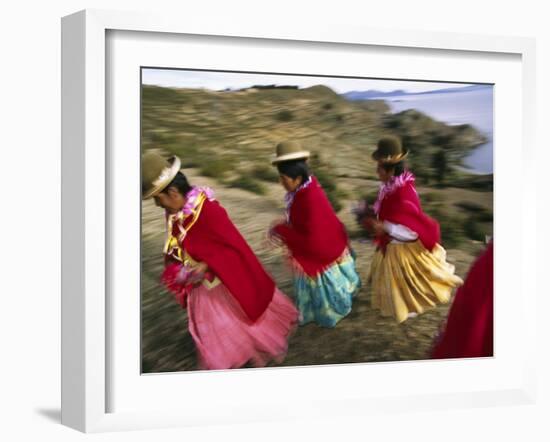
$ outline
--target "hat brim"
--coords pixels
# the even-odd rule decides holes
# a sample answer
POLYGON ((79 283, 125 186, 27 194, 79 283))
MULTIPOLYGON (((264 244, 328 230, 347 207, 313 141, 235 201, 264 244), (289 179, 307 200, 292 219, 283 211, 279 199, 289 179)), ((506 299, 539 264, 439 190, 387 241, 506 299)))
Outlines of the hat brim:
POLYGON ((165 189, 170 183, 174 178, 181 168, 181 160, 176 156, 172 156, 168 161, 172 163, 169 167, 166 167, 162 172, 158 179, 154 181, 152 187, 142 194, 142 200, 149 199, 157 195, 165 189))
POLYGON ((384 164, 396 164, 404 160, 408 156, 409 152, 407 149, 404 149, 403 152, 397 155, 391 156, 382 157, 382 156, 378 154, 378 151, 373 152, 372 157, 372 159, 378 162, 380 162, 384 164))
POLYGON ((299 152, 295 152, 279 156, 273 156, 271 162, 272 164, 276 164, 281 162, 286 161, 301 159, 305 159, 309 158, 311 152, 307 151, 301 151, 299 152))

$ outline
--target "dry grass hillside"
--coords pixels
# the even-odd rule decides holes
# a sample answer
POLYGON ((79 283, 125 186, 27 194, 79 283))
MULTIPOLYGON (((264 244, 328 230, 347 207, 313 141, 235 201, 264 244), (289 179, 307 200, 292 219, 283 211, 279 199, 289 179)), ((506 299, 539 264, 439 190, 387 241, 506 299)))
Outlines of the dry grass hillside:
MULTIPOLYGON (((350 211, 353 202, 365 196, 372 198, 378 187, 370 154, 378 137, 387 132, 399 133, 405 127, 417 152, 410 153, 415 162, 446 146, 441 140, 448 140, 449 166, 459 165, 461 156, 481 142, 480 136, 469 127, 453 128, 421 118, 416 128, 411 122, 411 114, 390 115, 384 102, 349 102, 323 85, 306 89, 256 89, 216 92, 201 90, 144 87, 142 103, 142 149, 157 149, 165 154, 178 154, 182 160, 184 171, 192 184, 212 186, 219 200, 282 290, 292 297, 291 276, 282 251, 270 248, 265 240, 265 233, 272 220, 283 215, 283 191, 269 162, 276 143, 287 138, 299 139, 306 148, 314 152, 313 167, 349 232, 352 245, 358 256, 358 268, 364 281, 367 276, 373 247, 356 225, 350 211)), ((400 325, 370 309, 369 288, 363 287, 355 302, 352 314, 330 331, 312 324, 299 328, 291 339, 288 357, 282 365, 301 365, 421 359, 426 357, 441 322, 446 317, 449 305, 440 306, 400 325)), ((193 342, 187 330, 186 314, 158 282, 162 267, 162 247, 164 236, 163 214, 150 200, 143 203, 142 230, 142 372, 164 372, 196 369, 196 359, 193 342)), ((449 261, 456 265, 459 276, 464 276, 473 259, 483 247, 482 238, 492 232, 492 177, 471 176, 451 169, 445 176, 451 179, 439 183, 429 171, 419 178, 418 190, 425 208, 440 221, 449 261)))

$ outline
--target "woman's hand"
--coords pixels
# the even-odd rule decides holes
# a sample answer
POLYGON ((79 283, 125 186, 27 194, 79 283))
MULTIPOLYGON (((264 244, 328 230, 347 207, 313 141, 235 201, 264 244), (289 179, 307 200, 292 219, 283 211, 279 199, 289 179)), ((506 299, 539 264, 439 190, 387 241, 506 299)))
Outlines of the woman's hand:
POLYGON ((376 237, 382 236, 386 233, 383 222, 379 220, 373 219, 370 224, 371 226, 372 232, 376 237))
POLYGON ((175 277, 175 282, 181 285, 185 285, 187 282, 188 276, 189 278, 190 271, 188 267, 184 265, 180 265, 179 267, 180 267, 175 277))
POLYGON ((193 268, 189 273, 187 278, 187 282, 195 286, 199 285, 204 279, 206 273, 208 269, 207 263, 201 262, 194 266, 193 268))

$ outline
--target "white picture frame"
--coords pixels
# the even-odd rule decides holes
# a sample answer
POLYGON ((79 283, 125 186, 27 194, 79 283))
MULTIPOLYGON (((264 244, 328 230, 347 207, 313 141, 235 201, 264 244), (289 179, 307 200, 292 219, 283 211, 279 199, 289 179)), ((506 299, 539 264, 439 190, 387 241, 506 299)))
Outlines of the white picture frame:
MULTIPOLYGON (((515 282, 520 289, 522 337, 526 338, 524 352, 519 356, 522 372, 500 388, 482 389, 453 393, 444 391, 421 394, 400 394, 397 390, 373 397, 364 394, 309 400, 309 407, 289 404, 283 409, 279 404, 256 406, 244 397, 235 399, 231 407, 243 413, 223 412, 223 399, 218 407, 198 407, 193 411, 167 412, 161 409, 117 412, 109 411, 108 397, 111 387, 108 373, 112 358, 107 337, 111 317, 107 289, 109 285, 109 206, 109 161, 106 124, 108 118, 107 95, 109 88, 106 70, 109 61, 106 40, 108 32, 150 32, 181 36, 192 35, 245 38, 276 41, 368 46, 381 48, 426 49, 444 52, 465 51, 475 54, 510 54, 521 58, 521 148, 508 154, 521 156, 521 172, 525 177, 534 169, 535 45, 533 40, 525 38, 386 30, 337 26, 310 26, 303 28, 268 26, 264 23, 233 26, 229 23, 211 23, 205 18, 195 18, 186 23, 175 17, 138 13, 86 10, 63 18, 62 25, 62 397, 62 424, 86 432, 196 425, 220 422, 238 422, 333 415, 336 401, 339 414, 367 414, 380 410, 392 412, 410 409, 426 409, 532 403, 535 396, 534 338, 535 323, 527 318, 535 318, 535 269, 529 266, 527 257, 537 255, 534 241, 523 241, 536 218, 536 194, 520 182, 516 194, 519 198, 521 225, 517 239, 517 260, 521 263, 520 278, 515 282)), ((257 383, 278 375, 277 371, 245 370, 234 376, 254 376, 257 383)), ((215 381, 219 384, 228 374, 221 373, 215 381)), ((176 382, 165 377, 164 383, 176 382)), ((331 372, 344 368, 330 367, 331 372)), ((494 250, 499 253, 498 239, 494 250)), ((414 364, 410 364, 408 370, 415 370, 414 364)), ((356 373, 361 367, 352 367, 356 373)))

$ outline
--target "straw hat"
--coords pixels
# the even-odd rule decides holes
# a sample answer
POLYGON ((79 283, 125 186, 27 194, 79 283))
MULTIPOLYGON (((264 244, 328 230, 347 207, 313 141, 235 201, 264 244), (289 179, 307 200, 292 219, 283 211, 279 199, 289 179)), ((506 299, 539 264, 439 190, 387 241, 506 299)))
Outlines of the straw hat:
POLYGON ((142 157, 142 199, 147 199, 157 195, 168 186, 180 169, 181 165, 180 159, 178 157, 174 156, 167 160, 166 160, 156 152, 147 152, 142 157))
POLYGON ((378 141, 377 148, 372 154, 372 158, 376 161, 386 164, 394 164, 398 163, 406 158, 408 154, 408 150, 403 148, 400 139, 397 137, 389 135, 383 137, 378 141))
POLYGON ((274 165, 280 162, 292 160, 305 159, 309 158, 311 152, 303 150, 301 144, 296 141, 286 141, 279 143, 276 147, 276 154, 272 158, 271 163, 274 165))

